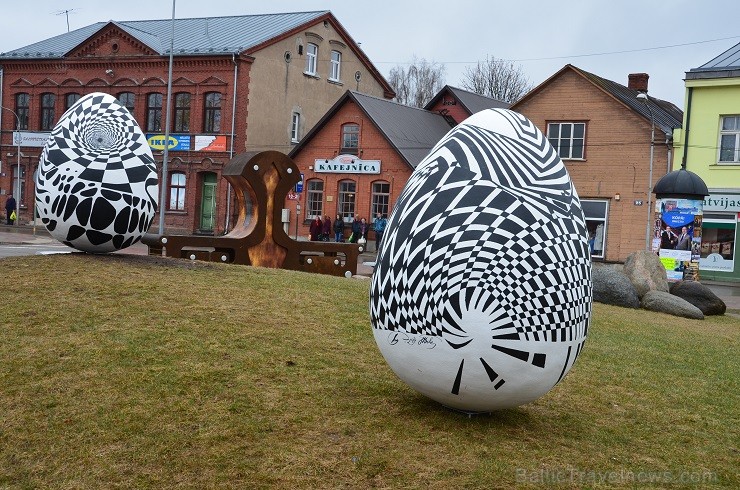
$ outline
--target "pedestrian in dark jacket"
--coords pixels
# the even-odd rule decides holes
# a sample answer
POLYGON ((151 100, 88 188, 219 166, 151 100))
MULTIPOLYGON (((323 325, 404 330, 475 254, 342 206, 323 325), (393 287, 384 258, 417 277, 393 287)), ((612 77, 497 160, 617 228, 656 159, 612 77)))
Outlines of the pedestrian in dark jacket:
POLYGON ((12 213, 16 210, 16 201, 11 193, 7 199, 5 205, 6 214, 7 218, 7 224, 12 226, 13 222, 11 218, 12 213))
POLYGON ((361 223, 359 215, 355 215, 355 217, 352 223, 351 228, 352 231, 350 237, 350 242, 355 243, 359 240, 361 232, 361 223))
POLYGON ((329 216, 327 215, 326 215, 323 223, 322 230, 322 235, 321 240, 325 241, 329 241, 330 239, 331 232, 332 228, 332 222, 329 216))
POLYGON ((358 241, 360 237, 366 241, 369 228, 369 226, 365 218, 361 218, 360 225, 360 235, 358 238, 358 241))
POLYGON ((376 220, 375 218, 374 226, 376 245, 376 252, 379 251, 382 238, 385 228, 387 224, 387 220, 384 215, 377 213, 376 220))
POLYGON ((333 228, 335 235, 335 242, 342 242, 344 241, 343 237, 344 223, 340 215, 336 215, 336 219, 335 219, 333 224, 333 228))
POLYGON ((310 237, 310 241, 318 241, 319 237, 322 232, 323 222, 318 214, 311 223, 309 230, 310 237))

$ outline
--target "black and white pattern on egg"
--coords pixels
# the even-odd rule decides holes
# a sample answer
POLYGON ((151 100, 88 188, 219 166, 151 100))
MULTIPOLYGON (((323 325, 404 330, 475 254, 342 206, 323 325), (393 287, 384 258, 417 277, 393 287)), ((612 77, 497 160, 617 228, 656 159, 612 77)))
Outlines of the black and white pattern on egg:
POLYGON ((129 111, 108 94, 91 94, 82 98, 64 114, 53 131, 42 155, 36 180, 36 200, 42 221, 52 235, 69 246, 88 251, 110 251, 125 248, 138 241, 151 225, 155 213, 158 181, 155 164, 144 135, 129 111))
POLYGON ((560 158, 531 121, 514 112, 501 110, 501 114, 516 134, 515 138, 463 123, 441 140, 414 172, 400 196, 385 232, 371 286, 371 324, 376 329, 442 338, 460 356, 449 392, 457 394, 467 369, 483 371, 496 391, 506 382, 485 357, 465 359, 465 347, 475 339, 466 328, 466 313, 475 310, 487 314, 489 328, 484 342, 495 352, 542 369, 548 362, 546 354, 512 346, 520 343, 525 346, 564 342, 569 345, 564 364, 556 367, 562 378, 580 353, 589 327, 591 306, 591 269, 584 216, 578 198, 560 158))

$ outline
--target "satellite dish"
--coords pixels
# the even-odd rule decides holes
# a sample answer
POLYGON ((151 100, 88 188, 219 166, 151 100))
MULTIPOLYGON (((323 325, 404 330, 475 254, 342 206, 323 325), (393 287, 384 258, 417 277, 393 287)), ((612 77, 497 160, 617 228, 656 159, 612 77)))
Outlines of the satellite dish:
POLYGON ((292 56, 290 51, 285 51, 284 55, 284 59, 286 63, 290 63, 291 61, 292 56))
POLYGON ((361 78, 361 73, 360 71, 356 71, 354 75, 355 80, 359 82, 361 78))

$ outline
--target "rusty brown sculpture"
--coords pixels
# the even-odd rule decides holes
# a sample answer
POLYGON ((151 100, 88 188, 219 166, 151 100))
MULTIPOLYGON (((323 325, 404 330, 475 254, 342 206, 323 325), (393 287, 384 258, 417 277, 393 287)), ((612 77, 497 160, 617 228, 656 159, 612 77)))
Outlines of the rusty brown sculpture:
POLYGON ((192 259, 312 272, 349 277, 356 274, 358 257, 363 250, 361 244, 299 241, 291 239, 283 229, 281 219, 282 205, 288 193, 300 179, 300 173, 294 162, 284 154, 274 151, 245 153, 236 156, 225 166, 222 174, 235 189, 239 212, 237 226, 229 233, 221 237, 182 235, 145 235, 141 241, 149 247, 149 255, 165 255, 171 257, 192 259))

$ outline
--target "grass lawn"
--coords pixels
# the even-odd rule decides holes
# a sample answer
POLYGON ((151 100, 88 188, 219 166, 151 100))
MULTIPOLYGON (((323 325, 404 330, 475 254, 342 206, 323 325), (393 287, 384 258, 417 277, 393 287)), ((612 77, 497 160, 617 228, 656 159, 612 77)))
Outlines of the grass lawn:
POLYGON ((448 410, 411 390, 392 373, 375 346, 368 317, 368 281, 284 271, 118 255, 97 257, 76 254, 0 259, 4 297, 0 307, 0 488, 372 488, 525 488, 740 487, 740 404, 739 319, 727 316, 695 321, 654 313, 595 304, 591 330, 583 352, 568 376, 546 396, 529 405, 471 418, 448 410))

